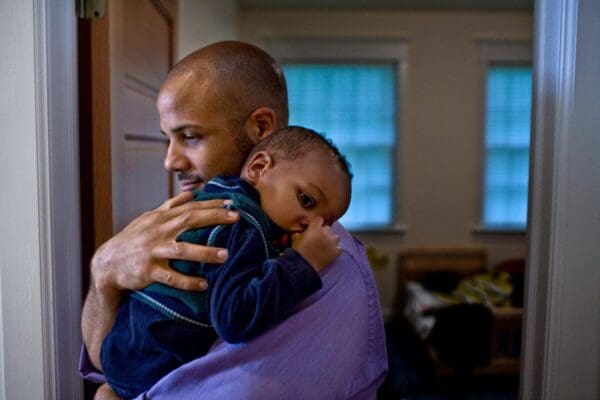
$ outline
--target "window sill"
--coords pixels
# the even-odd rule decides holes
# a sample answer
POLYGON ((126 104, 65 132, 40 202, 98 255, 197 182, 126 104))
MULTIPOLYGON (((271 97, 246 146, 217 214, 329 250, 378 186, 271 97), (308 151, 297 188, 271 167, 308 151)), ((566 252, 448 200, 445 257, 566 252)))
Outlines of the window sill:
POLYGON ((395 225, 384 227, 368 227, 368 226, 353 228, 346 229, 352 234, 380 234, 401 235, 405 234, 407 230, 406 225, 402 224, 397 224, 399 225, 395 225))
POLYGON ((477 225, 472 228, 472 233, 476 235, 511 235, 518 236, 525 235, 527 230, 526 227, 517 226, 513 225, 492 225, 494 226, 486 225, 477 225))

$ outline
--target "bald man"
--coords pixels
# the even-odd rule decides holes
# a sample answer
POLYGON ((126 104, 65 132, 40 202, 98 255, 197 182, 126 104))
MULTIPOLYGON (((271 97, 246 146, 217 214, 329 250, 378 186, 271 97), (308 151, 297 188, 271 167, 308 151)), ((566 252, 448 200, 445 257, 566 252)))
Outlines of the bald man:
MULTIPOLYGON (((84 345, 80 369, 83 377, 103 383, 99 358, 100 347, 112 325, 124 291, 142 289, 155 281, 186 290, 205 290, 207 283, 200 278, 182 275, 168 267, 168 259, 177 259, 215 263, 227 259, 226 250, 175 241, 176 235, 186 230, 215 224, 235 222, 240 216, 223 208, 223 201, 191 202, 191 190, 202 187, 210 178, 223 173, 238 174, 251 147, 287 123, 288 117, 286 84, 279 65, 261 49, 245 43, 228 41, 216 43, 191 53, 173 68, 160 90, 157 103, 162 133, 170 139, 164 168, 176 174, 184 193, 167 201, 157 209, 140 216, 98 249, 91 262, 91 286, 82 311, 82 330, 84 345)), ((184 365, 166 376, 139 398, 216 399, 373 399, 387 369, 384 334, 376 287, 362 246, 338 224, 334 224, 331 231, 340 237, 341 256, 320 274, 323 288, 300 304, 294 314, 284 322, 259 337, 241 345, 233 345, 217 340, 208 355, 184 365)))

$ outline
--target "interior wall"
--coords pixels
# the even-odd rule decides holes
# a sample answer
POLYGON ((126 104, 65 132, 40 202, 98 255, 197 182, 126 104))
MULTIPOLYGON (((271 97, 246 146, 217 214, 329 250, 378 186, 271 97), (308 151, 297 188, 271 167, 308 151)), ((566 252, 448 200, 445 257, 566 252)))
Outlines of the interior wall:
POLYGON ((252 42, 267 49, 269 39, 286 37, 389 38, 406 40, 408 44, 408 74, 405 98, 402 102, 403 126, 400 135, 401 164, 397 181, 402 193, 399 203, 404 232, 388 233, 357 233, 358 238, 366 245, 376 246, 378 252, 389 257, 389 265, 375 270, 384 313, 390 315, 395 294, 396 260, 402 248, 418 246, 482 246, 487 249, 490 266, 509 258, 526 256, 525 234, 497 234, 474 232, 479 222, 480 207, 483 139, 482 130, 483 93, 479 44, 482 40, 505 41, 530 41, 532 37, 532 14, 528 12, 384 11, 242 10, 240 30, 242 40, 252 42))
POLYGON ((2 1, 0 8, 0 56, 1 63, 0 87, 3 94, 0 98, 0 128, 3 133, 0 148, 0 174, 2 185, 5 189, 0 197, 0 218, 4 229, 0 230, 0 241, 2 248, 0 255, 0 295, 1 299, 0 322, 2 340, 0 350, 1 363, 0 399, 40 399, 44 397, 44 385, 42 327, 41 280, 42 260, 40 249, 39 198, 42 194, 38 189, 38 157, 36 108, 38 104, 36 94, 34 2, 2 1))
POLYGON ((179 0, 178 31, 177 49, 176 60, 180 59, 191 52, 203 46, 216 41, 238 39, 239 35, 239 9, 235 0, 179 0))

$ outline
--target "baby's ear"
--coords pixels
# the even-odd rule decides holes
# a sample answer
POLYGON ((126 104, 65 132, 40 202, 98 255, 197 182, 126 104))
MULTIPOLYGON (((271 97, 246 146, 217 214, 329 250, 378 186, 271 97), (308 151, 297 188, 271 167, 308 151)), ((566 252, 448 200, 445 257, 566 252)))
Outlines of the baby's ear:
POLYGON ((243 171, 246 179, 250 184, 256 185, 266 170, 267 170, 273 166, 273 160, 272 156, 268 153, 264 151, 259 151, 251 156, 249 160, 246 164, 243 171))

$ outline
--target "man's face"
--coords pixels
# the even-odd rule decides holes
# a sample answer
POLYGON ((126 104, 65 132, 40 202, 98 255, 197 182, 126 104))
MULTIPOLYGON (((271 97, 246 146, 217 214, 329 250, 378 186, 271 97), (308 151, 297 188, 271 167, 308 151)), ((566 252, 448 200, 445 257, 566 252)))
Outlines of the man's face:
POLYGON ((157 105, 162 133, 168 137, 169 145, 164 164, 168 171, 177 173, 177 178, 180 182, 183 192, 203 187, 208 180, 219 174, 229 174, 238 175, 246 155, 253 143, 244 133, 235 131, 243 128, 233 126, 231 113, 224 106, 218 107, 218 92, 208 82, 191 84, 184 79, 170 81, 162 87, 158 97, 157 105))
POLYGON ((341 168, 333 163, 330 156, 323 150, 315 150, 293 160, 280 159, 275 161, 272 166, 265 168, 255 185, 260 194, 261 200, 261 207, 272 221, 285 230, 291 232, 303 232, 310 222, 318 217, 322 217, 327 225, 330 225, 342 216, 348 207, 349 196, 347 182, 341 168))

